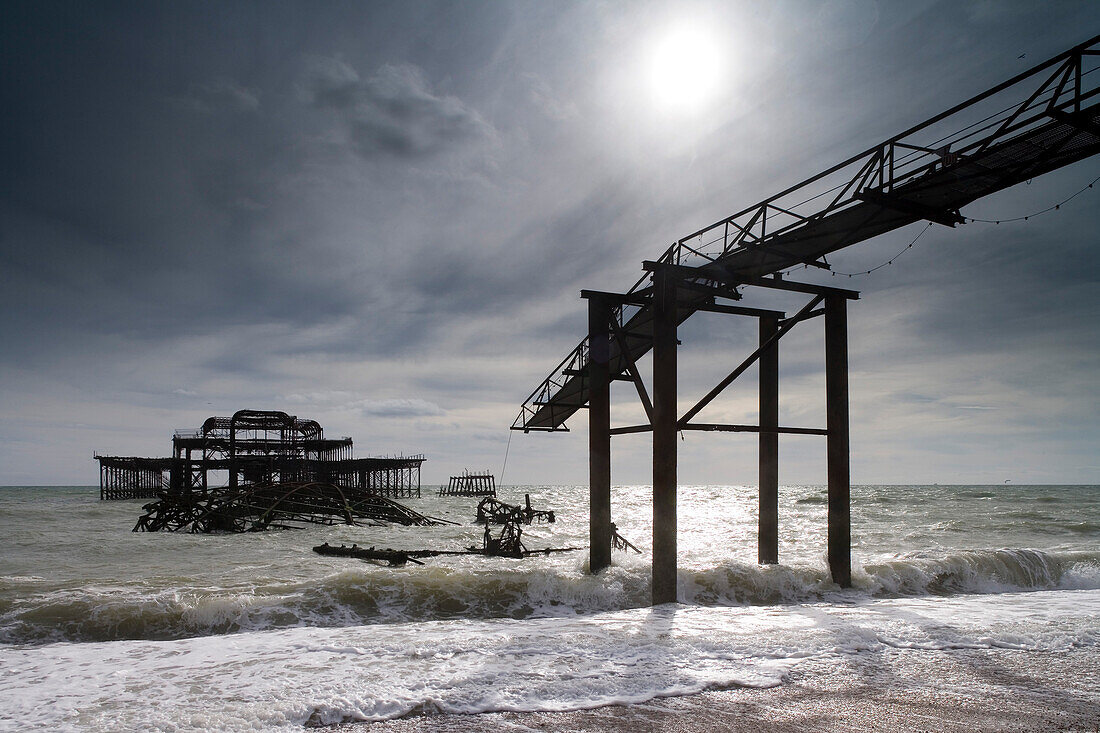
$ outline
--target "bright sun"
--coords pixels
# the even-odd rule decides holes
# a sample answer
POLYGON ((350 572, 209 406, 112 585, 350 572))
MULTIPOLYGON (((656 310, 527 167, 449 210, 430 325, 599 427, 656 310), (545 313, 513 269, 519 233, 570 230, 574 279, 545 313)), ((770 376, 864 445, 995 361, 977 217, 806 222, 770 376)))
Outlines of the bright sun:
POLYGON ((718 43, 706 30, 698 27, 680 26, 665 34, 656 44, 651 59, 650 79, 655 103, 659 106, 677 111, 696 111, 717 95, 722 79, 723 53, 718 43))

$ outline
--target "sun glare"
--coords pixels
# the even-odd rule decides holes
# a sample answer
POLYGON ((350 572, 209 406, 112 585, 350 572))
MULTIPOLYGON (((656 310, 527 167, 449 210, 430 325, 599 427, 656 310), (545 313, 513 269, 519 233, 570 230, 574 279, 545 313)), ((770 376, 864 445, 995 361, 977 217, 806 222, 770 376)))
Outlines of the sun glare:
POLYGON ((652 54, 650 76, 654 101, 660 107, 676 111, 697 111, 716 96, 722 81, 723 55, 722 50, 712 35, 702 28, 684 26, 671 30, 658 41, 652 54))

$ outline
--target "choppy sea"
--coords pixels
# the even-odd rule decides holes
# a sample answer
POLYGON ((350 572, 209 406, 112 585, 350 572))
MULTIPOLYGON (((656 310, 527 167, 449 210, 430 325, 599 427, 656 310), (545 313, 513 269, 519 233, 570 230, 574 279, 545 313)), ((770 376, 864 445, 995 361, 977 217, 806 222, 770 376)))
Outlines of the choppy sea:
MULTIPOLYGON (((624 485, 613 490, 613 518, 622 534, 646 553, 615 553, 613 567, 596 577, 587 573, 587 552, 510 559, 444 555, 401 568, 317 555, 310 548, 323 542, 404 549, 461 549, 480 542, 482 529, 473 523, 477 497, 437 497, 432 486, 406 505, 460 524, 434 527, 326 527, 243 535, 131 533, 144 500, 101 502, 94 487, 4 487, 0 497, 0 729, 109 730, 275 729, 446 712, 568 710, 739 686, 776 687, 802 662, 869 653, 889 647, 934 653, 990 648, 1048 651, 1100 649, 1100 486, 857 486, 852 488, 854 589, 833 586, 825 565, 825 491, 820 486, 784 486, 780 492, 780 562, 777 567, 756 565, 756 498, 753 486, 681 486, 679 492, 679 604, 650 609, 650 487, 624 485)), ((587 544, 587 487, 532 486, 502 488, 500 499, 556 511, 557 522, 526 527, 523 540, 530 549, 587 544)))

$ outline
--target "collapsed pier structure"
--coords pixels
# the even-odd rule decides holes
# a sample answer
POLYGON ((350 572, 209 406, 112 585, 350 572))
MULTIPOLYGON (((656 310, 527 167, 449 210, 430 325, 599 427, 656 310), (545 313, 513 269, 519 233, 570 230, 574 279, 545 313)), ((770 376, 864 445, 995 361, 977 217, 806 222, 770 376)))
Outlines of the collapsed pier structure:
POLYGON ((396 524, 408 526, 428 526, 442 524, 446 522, 416 512, 391 499, 367 492, 343 490, 335 484, 322 482, 291 482, 240 486, 235 489, 225 487, 197 494, 162 494, 160 499, 143 507, 145 514, 139 517, 133 531, 142 532, 238 533, 265 531, 271 529, 298 529, 310 524, 331 526, 340 523, 354 526, 396 524))
POLYGON ((477 505, 475 523, 482 524, 501 524, 514 519, 517 523, 528 524, 545 521, 551 523, 556 521, 555 511, 551 510, 534 510, 531 503, 530 494, 525 494, 525 506, 520 506, 508 504, 491 496, 484 497, 477 505))
POLYGON ((590 487, 590 569, 596 573, 610 564, 613 538, 611 516, 611 437, 651 432, 653 511, 652 603, 677 601, 677 441, 685 431, 757 434, 759 449, 759 512, 758 559, 761 564, 778 563, 778 491, 779 435, 786 434, 824 436, 827 467, 827 559, 833 581, 844 588, 852 584, 849 448, 848 303, 859 298, 858 292, 788 279, 792 269, 832 270, 827 255, 919 221, 953 228, 968 221, 960 208, 986 196, 1100 153, 1100 35, 1095 37, 787 189, 677 240, 655 260, 642 263, 646 273, 624 292, 581 291, 588 304, 587 335, 524 401, 512 430, 554 432, 567 430, 566 420, 582 409, 588 412, 590 487), (677 384, 678 327, 700 311, 755 320, 759 345, 686 412, 679 412, 677 384), (779 351, 781 339, 797 325, 819 319, 824 323, 825 426, 789 426, 780 422, 779 351), (756 425, 696 419, 721 393, 751 367, 758 371, 759 419, 756 425), (645 423, 612 427, 610 387, 616 381, 631 383, 644 411, 645 423), (770 307, 750 307, 745 296, 764 291, 781 292, 803 304, 792 314, 770 307), (652 379, 647 388, 637 363, 652 351, 652 379))
POLYGON ((420 498, 420 468, 425 458, 422 454, 408 456, 353 458, 352 437, 325 438, 320 423, 275 411, 241 410, 228 417, 210 417, 196 430, 177 431, 172 438, 172 456, 168 458, 148 458, 94 455, 100 466, 100 493, 103 500, 143 498, 205 494, 222 485, 229 489, 286 484, 331 484, 348 495, 365 494, 391 498, 420 498))
POLYGON ((496 496, 495 476, 487 472, 474 474, 467 470, 461 475, 450 477, 449 484, 445 487, 441 486, 438 493, 439 496, 496 496))

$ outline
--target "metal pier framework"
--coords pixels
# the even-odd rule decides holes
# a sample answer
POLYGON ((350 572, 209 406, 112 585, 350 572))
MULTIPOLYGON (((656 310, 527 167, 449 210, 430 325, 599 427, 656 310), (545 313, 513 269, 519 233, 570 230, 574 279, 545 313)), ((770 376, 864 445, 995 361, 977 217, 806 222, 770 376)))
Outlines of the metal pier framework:
POLYGON ((449 484, 445 487, 441 486, 438 493, 439 496, 485 496, 496 497, 495 477, 487 472, 474 474, 467 471, 460 475, 450 477, 449 484))
POLYGON ((152 498, 164 492, 174 495, 208 492, 211 488, 210 472, 228 472, 228 489, 234 490, 243 485, 321 482, 331 483, 342 489, 394 498, 420 497, 420 466, 425 459, 423 455, 364 458, 352 458, 352 438, 326 439, 319 423, 275 411, 240 410, 230 417, 209 417, 198 430, 175 432, 172 458, 139 458, 94 455, 100 464, 101 499, 152 498))
POLYGON ((810 434, 826 436, 828 563, 836 584, 851 585, 847 309, 856 292, 784 279, 782 271, 804 266, 829 270, 828 254, 922 220, 953 228, 966 221, 959 209, 977 199, 1100 153, 1100 73, 1100 35, 1096 37, 761 202, 673 242, 657 260, 644 262, 645 274, 625 293, 581 291, 588 302, 588 335, 528 397, 511 429, 527 431, 566 431, 565 421, 583 407, 589 410, 590 516, 590 570, 595 573, 611 564, 611 436, 630 433, 653 432, 653 604, 676 601, 676 432, 694 430, 759 433, 759 499, 758 558, 760 563, 778 563, 778 435, 810 434), (697 311, 757 318, 760 345, 684 415, 677 415, 677 327, 697 311), (826 427, 784 427, 779 424, 779 342, 796 324, 822 316, 825 337, 826 427), (756 364, 759 374, 759 425, 696 423, 695 417, 741 374, 756 364), (614 380, 632 382, 649 422, 643 426, 610 426, 610 385, 614 380), (763 288, 811 296, 796 314, 744 306, 744 296, 763 288), (652 399, 640 374, 638 361, 652 350, 652 399))

